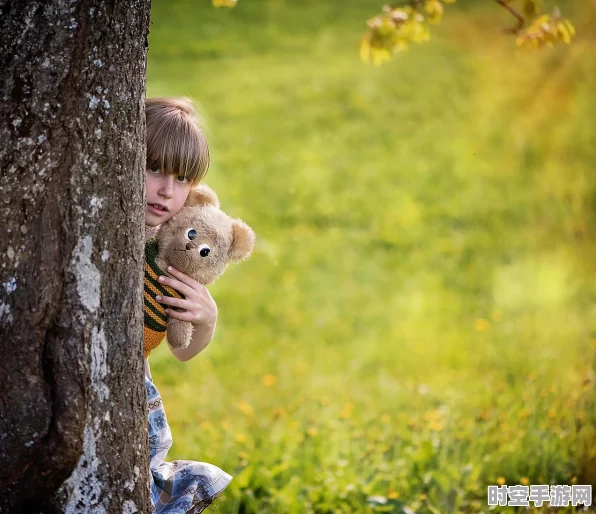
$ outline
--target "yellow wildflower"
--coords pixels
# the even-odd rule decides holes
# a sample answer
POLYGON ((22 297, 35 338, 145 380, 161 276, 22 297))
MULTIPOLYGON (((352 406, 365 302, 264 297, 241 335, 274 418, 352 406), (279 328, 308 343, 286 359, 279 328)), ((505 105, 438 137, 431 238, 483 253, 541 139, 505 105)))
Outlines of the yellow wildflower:
POLYGON ((352 413, 354 405, 350 402, 346 402, 344 406, 344 408, 340 414, 341 419, 346 419, 350 417, 352 413))
POLYGON ((252 417, 254 414, 254 410, 252 406, 246 402, 245 401, 241 401, 236 404, 236 406, 244 415, 248 417, 252 417))
POLYGON ((212 0, 212 3, 214 7, 226 7, 230 8, 235 6, 236 4, 236 0, 212 0))
POLYGON ((481 318, 479 318, 475 320, 474 325, 476 331, 481 332, 485 332, 490 328, 490 324, 487 319, 481 318))
POLYGON ((263 384, 267 387, 271 387, 277 383, 277 377, 271 374, 267 374, 263 376, 263 384))
POLYGON ((432 431, 442 431, 444 427, 444 423, 440 420, 432 419, 429 424, 429 429, 432 431))
POLYGON ((522 419, 529 416, 532 413, 526 408, 522 408, 519 413, 518 415, 520 419, 522 419))

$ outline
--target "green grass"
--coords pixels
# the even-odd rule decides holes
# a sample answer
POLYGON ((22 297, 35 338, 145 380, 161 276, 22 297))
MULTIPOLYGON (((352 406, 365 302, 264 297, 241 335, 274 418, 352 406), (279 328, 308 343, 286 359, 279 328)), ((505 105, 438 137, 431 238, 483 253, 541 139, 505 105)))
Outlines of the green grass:
POLYGON ((248 222, 258 234, 257 250, 248 261, 232 268, 210 289, 220 309, 216 338, 200 356, 188 363, 178 363, 163 345, 150 358, 155 380, 163 396, 175 443, 169 456, 213 462, 236 477, 217 504, 221 513, 330 513, 400 512, 406 506, 420 513, 487 512, 486 488, 502 477, 509 483, 596 483, 593 373, 596 348, 596 132, 594 2, 565 2, 564 10, 577 22, 579 37, 573 46, 517 56, 512 40, 494 34, 495 23, 509 21, 493 3, 453 5, 430 43, 412 48, 381 68, 366 67, 358 59, 358 43, 367 19, 381 8, 377 1, 305 2, 242 0, 234 10, 213 9, 208 2, 153 1, 148 72, 148 95, 190 95, 197 101, 208 127, 213 160, 206 182, 217 190, 225 211, 248 222), (375 495, 389 500, 384 506, 367 500, 375 495))

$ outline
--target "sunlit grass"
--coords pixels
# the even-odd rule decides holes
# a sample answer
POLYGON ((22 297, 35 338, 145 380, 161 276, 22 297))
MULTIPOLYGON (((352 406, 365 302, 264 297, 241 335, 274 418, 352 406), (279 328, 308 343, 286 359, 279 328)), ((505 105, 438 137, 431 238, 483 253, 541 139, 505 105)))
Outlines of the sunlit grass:
POLYGON ((453 9, 430 43, 410 50, 380 69, 361 65, 357 49, 365 18, 378 10, 378 3, 356 1, 310 5, 244 0, 232 12, 190 2, 153 2, 148 77, 148 95, 190 95, 198 101, 209 129, 214 164, 205 181, 217 190, 225 210, 249 223, 258 234, 257 248, 250 260, 230 269, 211 289, 221 312, 215 339, 205 352, 189 363, 179 363, 161 346, 150 361, 176 441, 169 458, 190 458, 215 463, 236 477, 217 507, 222 513, 399 512, 406 506, 417 512, 486 512, 486 485, 596 482, 589 455, 595 450, 593 368, 596 352, 595 268, 596 60, 579 22, 576 45, 533 56, 515 55, 512 43, 485 30, 494 7, 464 15, 453 9))

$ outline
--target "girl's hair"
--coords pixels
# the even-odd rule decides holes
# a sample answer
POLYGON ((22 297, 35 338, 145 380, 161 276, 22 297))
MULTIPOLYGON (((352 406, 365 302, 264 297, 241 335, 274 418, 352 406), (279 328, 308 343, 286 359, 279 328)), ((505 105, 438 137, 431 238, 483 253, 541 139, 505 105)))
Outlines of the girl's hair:
POLYGON ((210 163, 210 158, 208 145, 199 121, 199 117, 191 100, 187 98, 149 98, 145 100, 146 116, 147 142, 147 169, 159 169, 166 174, 184 175, 193 183, 199 183, 206 174, 210 163))

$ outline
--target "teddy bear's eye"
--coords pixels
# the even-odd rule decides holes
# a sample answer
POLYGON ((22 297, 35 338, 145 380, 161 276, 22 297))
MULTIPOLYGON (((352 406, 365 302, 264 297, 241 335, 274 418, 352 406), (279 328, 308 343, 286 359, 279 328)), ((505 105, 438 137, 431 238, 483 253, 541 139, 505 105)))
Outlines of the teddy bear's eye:
POLYGON ((190 240, 194 240, 197 236, 197 232, 194 228, 190 228, 185 231, 185 237, 190 240))
POLYGON ((201 257, 207 257, 209 254, 211 250, 209 246, 206 244, 201 244, 198 249, 201 257))

